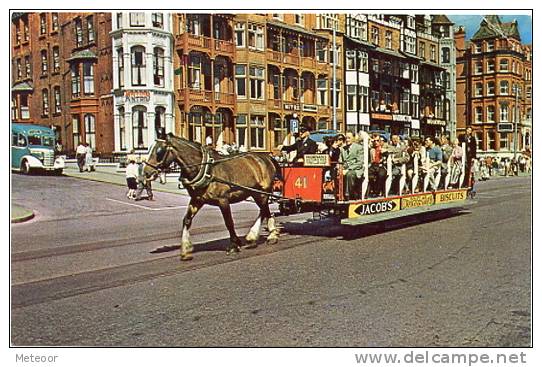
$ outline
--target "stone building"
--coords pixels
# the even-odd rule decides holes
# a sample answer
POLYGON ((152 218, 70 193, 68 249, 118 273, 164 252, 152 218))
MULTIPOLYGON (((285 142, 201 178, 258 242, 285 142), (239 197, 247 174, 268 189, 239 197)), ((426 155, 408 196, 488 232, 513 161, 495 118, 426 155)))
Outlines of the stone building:
POLYGON ((155 139, 157 129, 162 128, 167 132, 174 132, 174 117, 173 66, 172 60, 173 50, 173 39, 171 14, 158 12, 113 12, 113 25, 110 35, 112 39, 113 54, 112 59, 114 107, 114 151, 118 153, 124 153, 134 150, 142 152, 146 152, 155 139))

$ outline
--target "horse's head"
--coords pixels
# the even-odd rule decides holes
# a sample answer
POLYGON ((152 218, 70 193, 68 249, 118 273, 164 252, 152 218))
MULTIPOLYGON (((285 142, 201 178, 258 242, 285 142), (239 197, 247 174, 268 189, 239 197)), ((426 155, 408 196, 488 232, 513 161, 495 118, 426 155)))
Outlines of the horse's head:
POLYGON ((175 154, 173 153, 173 149, 166 136, 166 139, 157 139, 151 148, 144 168, 144 172, 145 176, 149 179, 154 180, 163 173, 171 164, 175 159, 175 154))

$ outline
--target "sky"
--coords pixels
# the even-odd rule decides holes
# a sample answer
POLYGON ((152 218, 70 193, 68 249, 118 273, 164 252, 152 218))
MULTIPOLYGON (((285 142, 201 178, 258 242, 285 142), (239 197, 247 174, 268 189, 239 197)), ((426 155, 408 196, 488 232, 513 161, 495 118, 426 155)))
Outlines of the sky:
MULTIPOLYGON (((525 15, 499 15, 502 22, 510 22, 517 18, 522 43, 527 44, 532 44, 532 17, 525 15)), ((467 39, 470 39, 478 29, 482 18, 480 15, 448 15, 447 13, 448 18, 457 25, 464 25, 465 27, 467 39)))

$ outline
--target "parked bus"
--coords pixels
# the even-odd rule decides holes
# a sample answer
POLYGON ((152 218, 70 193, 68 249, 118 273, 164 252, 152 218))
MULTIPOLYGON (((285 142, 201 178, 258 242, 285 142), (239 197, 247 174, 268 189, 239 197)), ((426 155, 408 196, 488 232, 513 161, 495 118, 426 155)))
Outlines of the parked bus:
POLYGON ((12 170, 28 174, 32 171, 41 170, 54 171, 55 174, 62 174, 65 164, 63 157, 55 157, 55 132, 50 128, 39 125, 12 123, 12 146, 11 153, 12 157, 11 164, 12 170))

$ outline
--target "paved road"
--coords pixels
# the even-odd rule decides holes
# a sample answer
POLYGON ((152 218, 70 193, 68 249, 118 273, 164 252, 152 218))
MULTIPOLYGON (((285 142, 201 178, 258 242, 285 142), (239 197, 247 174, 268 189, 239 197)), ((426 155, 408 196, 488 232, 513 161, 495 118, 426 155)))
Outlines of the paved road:
MULTIPOLYGON (((37 217, 28 223, 12 225, 12 330, 11 341, 15 345, 187 346, 530 346, 531 324, 531 178, 503 178, 479 184, 478 204, 460 215, 423 217, 423 221, 396 221, 384 226, 374 225, 351 229, 324 222, 302 224, 300 219, 286 218, 280 244, 243 251, 239 256, 227 257, 222 250, 227 236, 219 211, 213 208, 204 209, 195 219, 193 235, 197 251, 194 261, 182 264, 178 260, 179 221, 188 200, 183 196, 160 192, 156 202, 141 202, 136 206, 124 199, 124 189, 118 186, 63 177, 26 177, 13 174, 12 199, 15 204, 36 209, 37 217)), ((257 212, 255 204, 243 203, 235 206, 234 215, 240 234, 246 232, 257 212)))

